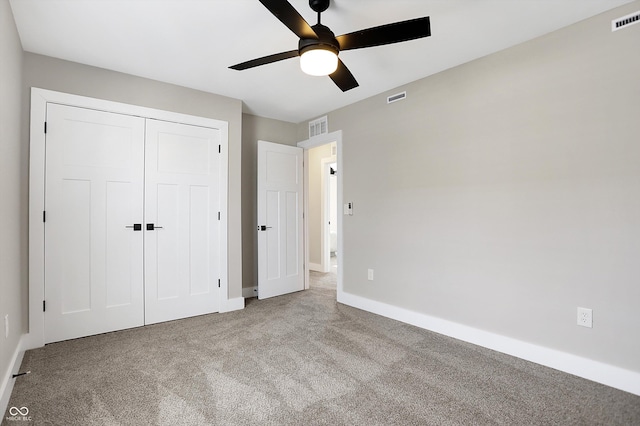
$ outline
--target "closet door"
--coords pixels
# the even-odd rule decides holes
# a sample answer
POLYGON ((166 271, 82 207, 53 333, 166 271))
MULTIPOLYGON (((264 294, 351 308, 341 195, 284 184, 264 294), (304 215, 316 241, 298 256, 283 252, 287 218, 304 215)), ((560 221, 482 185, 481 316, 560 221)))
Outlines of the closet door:
POLYGON ((142 224, 143 216, 144 119, 140 118, 54 104, 48 104, 47 110, 45 206, 46 210, 45 233, 45 343, 144 325, 143 289, 143 231, 134 231, 134 224, 142 224))
POLYGON ((221 134, 220 130, 147 119, 146 135, 145 188, 145 323, 149 324, 219 311, 220 229, 219 215, 220 203, 220 158, 219 147, 221 134))

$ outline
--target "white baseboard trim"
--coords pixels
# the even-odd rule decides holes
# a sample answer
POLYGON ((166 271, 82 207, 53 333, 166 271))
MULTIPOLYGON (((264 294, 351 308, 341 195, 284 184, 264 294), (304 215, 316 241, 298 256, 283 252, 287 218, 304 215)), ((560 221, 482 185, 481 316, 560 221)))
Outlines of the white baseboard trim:
POLYGON ((258 287, 256 286, 252 286, 254 287, 244 287, 243 290, 243 296, 245 299, 248 298, 253 298, 258 296, 258 287))
POLYGON ((320 272, 324 272, 321 264, 311 263, 308 264, 309 270, 320 272))
POLYGON ((245 305, 244 297, 240 297, 236 298, 221 301, 220 309, 220 313, 230 312, 232 311, 244 309, 245 305))
POLYGON ((338 295, 338 302, 454 338, 474 344, 558 370, 596 382, 640 396, 640 373, 632 371, 564 352, 540 346, 442 319, 419 313, 340 291, 338 295))
POLYGON ((9 367, 4 376, 0 385, 0 416, 4 416, 11 396, 15 380, 12 376, 13 374, 17 374, 21 365, 25 350, 24 348, 25 344, 25 335, 22 335, 11 359, 9 367))

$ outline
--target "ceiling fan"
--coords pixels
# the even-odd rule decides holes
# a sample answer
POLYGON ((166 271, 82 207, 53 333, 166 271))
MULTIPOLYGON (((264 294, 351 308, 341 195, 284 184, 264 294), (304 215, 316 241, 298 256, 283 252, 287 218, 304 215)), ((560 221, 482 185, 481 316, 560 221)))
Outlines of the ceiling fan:
POLYGON ((371 47, 401 42, 431 36, 429 17, 425 17, 378 26, 342 35, 336 37, 328 27, 321 24, 321 14, 330 6, 330 0, 310 0, 309 5, 317 14, 318 23, 311 27, 287 0, 259 0, 266 8, 294 33, 300 38, 298 49, 267 56, 234 65, 228 68, 236 70, 243 70, 299 56, 302 70, 308 74, 322 76, 327 74, 343 92, 353 89, 359 85, 355 78, 346 66, 338 57, 340 51, 371 47))

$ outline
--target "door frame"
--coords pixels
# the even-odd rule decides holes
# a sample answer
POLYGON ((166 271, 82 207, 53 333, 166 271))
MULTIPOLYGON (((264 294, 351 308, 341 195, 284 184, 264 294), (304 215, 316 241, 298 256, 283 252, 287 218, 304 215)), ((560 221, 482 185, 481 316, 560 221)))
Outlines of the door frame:
POLYGON ((31 90, 30 133, 29 193, 29 329, 25 337, 25 350, 41 347, 45 344, 43 303, 45 294, 44 289, 44 262, 45 254, 43 213, 45 209, 45 130, 47 103, 54 103, 83 108, 198 126, 220 129, 221 133, 220 196, 221 223, 220 244, 221 249, 220 264, 220 300, 219 313, 242 308, 235 299, 229 299, 228 292, 228 122, 224 121, 110 101, 58 92, 34 87, 31 90))
POLYGON ((342 155, 342 131, 338 130, 330 133, 318 135, 304 141, 298 142, 297 146, 304 149, 304 170, 305 183, 304 190, 304 209, 305 213, 304 228, 304 249, 305 289, 309 289, 309 237, 308 220, 309 200, 308 196, 309 190, 309 149, 335 142, 336 144, 337 169, 340 171, 337 176, 337 204, 338 208, 337 223, 338 234, 337 249, 338 268, 337 277, 337 299, 341 301, 343 292, 344 251, 343 238, 343 217, 340 206, 343 205, 343 183, 344 169, 342 155))

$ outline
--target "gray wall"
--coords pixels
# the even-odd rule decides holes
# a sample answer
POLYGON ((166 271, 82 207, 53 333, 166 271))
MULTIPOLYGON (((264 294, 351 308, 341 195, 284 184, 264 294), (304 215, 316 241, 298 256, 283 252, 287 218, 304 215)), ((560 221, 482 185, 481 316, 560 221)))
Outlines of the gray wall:
MULTIPOLYGON (((343 131, 344 200, 354 202, 355 216, 344 216, 344 291, 362 297, 640 372, 640 267, 640 141, 637 130, 640 117, 640 24, 612 34, 611 19, 639 10, 640 2, 636 2, 526 43, 368 99, 328 114, 332 129, 343 131), (593 329, 576 326, 576 307, 593 308, 593 329), (387 106, 386 96, 407 89, 408 99, 387 106), (367 281, 367 268, 375 269, 375 281, 367 281)), ((306 124, 299 125, 298 136, 305 135, 306 124)))
POLYGON ((257 286, 257 235, 256 231, 257 219, 257 174, 257 141, 261 140, 295 146, 298 141, 296 137, 297 131, 297 124, 245 114, 242 114, 242 229, 243 235, 242 239, 243 247, 243 287, 250 287, 257 286))
MULTIPOLYGON (((238 100, 143 78, 29 53, 24 53, 23 109, 22 115, 23 133, 23 144, 29 145, 29 99, 31 87, 35 87, 147 107, 222 120, 229 122, 229 165, 228 220, 229 298, 237 298, 242 296, 241 198, 241 137, 242 103, 238 100)), ((25 155, 21 160, 22 166, 22 191, 26 194, 28 178, 27 172, 28 159, 25 155)), ((22 211, 28 211, 25 204, 22 211)))
POLYGON ((26 174, 26 166, 21 160, 25 151, 21 145, 20 130, 22 65, 22 49, 8 0, 0 0, 0 331, 0 381, 3 380, 10 366, 11 359, 16 350, 20 336, 26 331, 26 323, 23 319, 27 299, 22 297, 22 291, 26 286, 27 281, 26 270, 26 235, 27 223, 21 188, 21 178, 26 174), (4 324, 5 315, 9 315, 10 330, 9 337, 5 339, 4 324))

